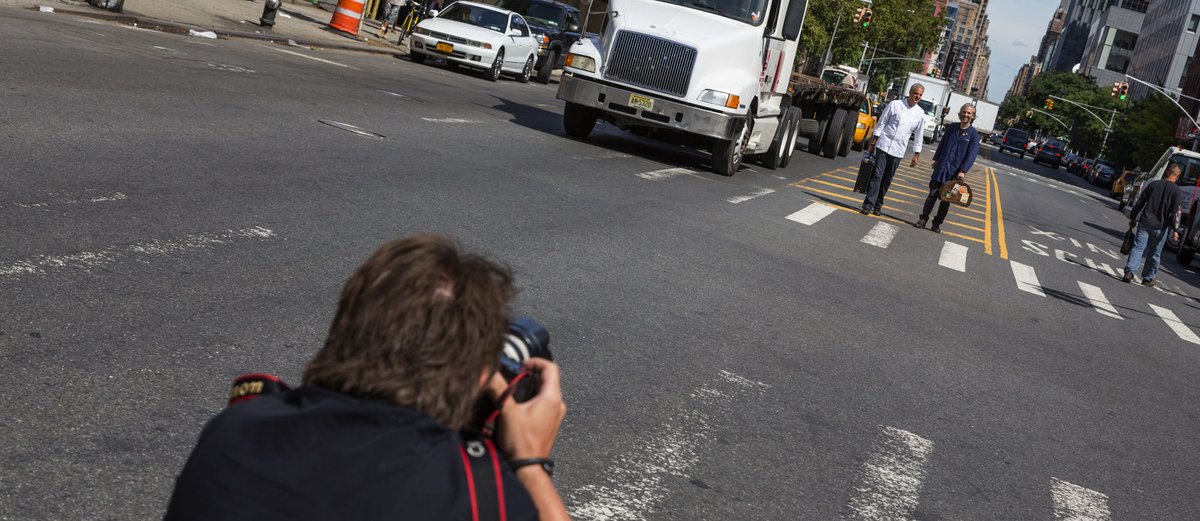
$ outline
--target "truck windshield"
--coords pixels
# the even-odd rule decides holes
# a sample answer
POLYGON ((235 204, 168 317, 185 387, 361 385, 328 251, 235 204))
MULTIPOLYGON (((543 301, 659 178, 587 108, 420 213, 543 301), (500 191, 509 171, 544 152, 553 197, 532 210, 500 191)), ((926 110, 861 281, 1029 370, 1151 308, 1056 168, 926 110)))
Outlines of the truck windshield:
POLYGON ((1196 185, 1199 177, 1200 179, 1200 159, 1195 158, 1181 154, 1175 154, 1170 161, 1171 164, 1178 164, 1181 168, 1182 174, 1177 181, 1177 185, 1190 187, 1196 185))
POLYGON ((926 114, 926 115, 933 116, 934 106, 935 105, 931 102, 923 99, 918 102, 918 104, 926 114))
POLYGON ((663 2, 708 12, 756 26, 760 25, 766 18, 767 0, 657 0, 663 2))

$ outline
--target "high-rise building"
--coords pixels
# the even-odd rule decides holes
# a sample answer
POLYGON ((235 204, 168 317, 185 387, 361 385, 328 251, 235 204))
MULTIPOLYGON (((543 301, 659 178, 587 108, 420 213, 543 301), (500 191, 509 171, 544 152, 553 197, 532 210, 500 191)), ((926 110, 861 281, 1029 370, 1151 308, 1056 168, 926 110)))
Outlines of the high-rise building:
POLYGON ((1063 24, 1061 32, 1054 42, 1048 45, 1046 56, 1043 61, 1046 70, 1069 71, 1075 71, 1080 62, 1091 33, 1094 20, 1102 9, 1109 3, 1116 2, 1122 0, 1061 0, 1059 10, 1063 11, 1063 24))
POLYGON ((1064 29, 1066 13, 1063 6, 1060 5, 1059 9, 1055 12, 1048 24, 1047 29, 1040 43, 1036 57, 1038 62, 1042 64, 1043 69, 1049 68, 1049 64, 1050 58, 1055 48, 1059 44, 1059 39, 1064 29))
POLYGON ((991 50, 987 47, 989 22, 986 12, 988 0, 948 0, 943 3, 939 0, 935 5, 935 10, 946 15, 947 23, 936 51, 936 59, 931 52, 926 58, 925 72, 938 69, 954 90, 964 93, 978 93, 986 91, 986 87, 978 84, 985 81, 988 76, 988 62, 991 50))
POLYGON ((1019 70, 1009 90, 1006 95, 1006 99, 1015 96, 1022 97, 1027 95, 1029 86, 1034 76, 1041 72, 1041 63, 1038 62, 1036 55, 1030 57, 1030 61, 1022 66, 1019 70))
MULTIPOLYGON (((1169 91, 1180 92, 1184 85, 1197 45, 1197 32, 1200 27, 1200 0, 1154 0, 1146 9, 1136 47, 1132 50, 1127 73, 1132 76, 1161 86, 1169 91)), ((1144 97, 1149 93, 1149 88, 1131 81, 1130 94, 1136 99, 1144 97)))
POLYGON ((1097 85, 1110 85, 1115 82, 1123 81, 1136 48, 1140 47, 1139 34, 1143 29, 1143 22, 1148 4, 1148 0, 1108 0, 1105 4, 1100 6, 1093 21, 1080 61, 1079 73, 1094 79, 1097 85))

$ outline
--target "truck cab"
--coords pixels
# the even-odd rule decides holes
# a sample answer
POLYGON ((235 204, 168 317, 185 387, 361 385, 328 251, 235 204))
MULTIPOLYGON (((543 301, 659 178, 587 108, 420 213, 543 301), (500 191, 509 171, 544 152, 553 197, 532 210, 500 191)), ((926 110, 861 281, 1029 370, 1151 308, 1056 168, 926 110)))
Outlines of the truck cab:
POLYGON ((762 155, 769 169, 788 163, 800 118, 798 109, 792 108, 788 88, 799 37, 807 7, 807 0, 700 0, 681 2, 662 0, 611 0, 604 14, 599 36, 581 39, 570 48, 556 97, 565 101, 564 128, 569 136, 586 139, 599 119, 638 134, 668 139, 712 151, 713 171, 732 176, 747 155, 762 155))

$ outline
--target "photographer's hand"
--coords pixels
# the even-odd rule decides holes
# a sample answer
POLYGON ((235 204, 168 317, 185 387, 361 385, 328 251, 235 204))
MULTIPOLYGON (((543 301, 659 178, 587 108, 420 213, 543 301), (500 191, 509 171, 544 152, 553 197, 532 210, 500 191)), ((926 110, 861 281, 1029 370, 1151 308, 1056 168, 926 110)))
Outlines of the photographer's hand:
MULTIPOLYGON (((540 376, 541 384, 538 394, 524 403, 518 403, 510 397, 502 406, 499 425, 499 442, 503 452, 510 460, 533 458, 549 458, 567 408, 562 397, 558 365, 548 360, 533 358, 525 362, 524 366, 540 376)), ((516 470, 516 475, 534 502, 542 521, 570 521, 570 517, 549 475, 539 465, 527 465, 516 470)), ((494 398, 499 396, 507 386, 502 377, 497 374, 493 376, 490 387, 494 398)))

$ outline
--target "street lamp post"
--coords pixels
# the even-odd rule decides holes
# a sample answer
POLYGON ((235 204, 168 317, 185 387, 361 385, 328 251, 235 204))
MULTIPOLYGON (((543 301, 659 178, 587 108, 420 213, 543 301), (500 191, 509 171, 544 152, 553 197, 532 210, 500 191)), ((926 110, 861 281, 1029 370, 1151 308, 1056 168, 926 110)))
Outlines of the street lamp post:
MULTIPOLYGON (((1184 113, 1192 123, 1193 128, 1200 128, 1200 124, 1198 124, 1196 119, 1173 98, 1165 89, 1135 77, 1125 74, 1126 78, 1147 86, 1153 90, 1162 94, 1184 113)), ((1200 133, 1192 138, 1192 150, 1194 151, 1200 148, 1200 133)))

